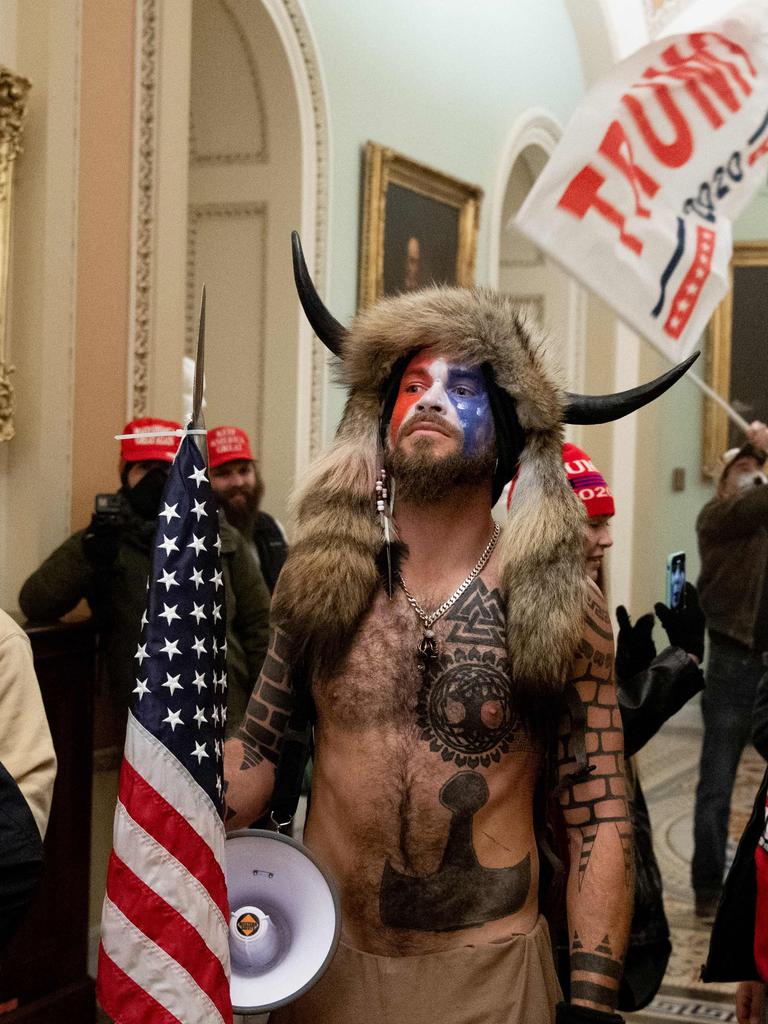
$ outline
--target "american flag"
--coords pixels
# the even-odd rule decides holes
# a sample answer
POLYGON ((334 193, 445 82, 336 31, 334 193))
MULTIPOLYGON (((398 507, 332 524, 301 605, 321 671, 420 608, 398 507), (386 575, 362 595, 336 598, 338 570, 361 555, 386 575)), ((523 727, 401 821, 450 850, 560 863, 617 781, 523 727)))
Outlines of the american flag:
POLYGON ((224 723, 226 715, 226 617, 217 510, 201 453, 188 434, 182 441, 166 485, 155 540, 141 640, 136 651, 134 702, 129 714, 102 917, 97 986, 98 1000, 117 1024, 214 1024, 233 1021, 229 990, 228 903, 223 869, 225 836, 222 817, 224 723))

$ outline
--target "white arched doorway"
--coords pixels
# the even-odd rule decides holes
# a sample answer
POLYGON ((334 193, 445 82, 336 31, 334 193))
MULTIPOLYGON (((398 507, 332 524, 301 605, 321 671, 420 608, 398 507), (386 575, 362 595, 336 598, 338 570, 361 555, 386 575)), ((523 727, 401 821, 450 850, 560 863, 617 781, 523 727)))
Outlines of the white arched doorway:
POLYGON ((264 478, 266 506, 283 517, 295 470, 298 345, 289 242, 290 232, 301 220, 301 136, 296 93, 281 41, 264 6, 249 0, 192 0, 186 331, 186 355, 194 355, 199 298, 203 282, 207 289, 206 346, 207 424, 235 424, 247 430, 264 478))
POLYGON ((525 309, 530 321, 542 331, 545 338, 545 351, 558 377, 572 390, 580 390, 583 378, 583 291, 557 264, 519 232, 514 223, 515 217, 550 156, 561 134, 560 123, 546 111, 535 109, 524 113, 513 126, 499 167, 491 208, 491 239, 490 268, 491 284, 501 292, 512 296, 525 309))
POLYGON ((325 279, 328 143, 325 94, 311 33, 297 0, 185 0, 172 8, 155 0, 139 0, 137 7, 137 67, 133 283, 129 415, 176 411, 182 356, 192 350, 202 281, 208 290, 206 371, 208 424, 235 423, 247 429, 261 458, 266 487, 266 506, 283 516, 289 491, 322 442, 325 382, 325 356, 300 313, 292 282, 289 231, 299 228, 313 276, 322 289, 325 279), (188 108, 189 121, 178 114, 188 108))

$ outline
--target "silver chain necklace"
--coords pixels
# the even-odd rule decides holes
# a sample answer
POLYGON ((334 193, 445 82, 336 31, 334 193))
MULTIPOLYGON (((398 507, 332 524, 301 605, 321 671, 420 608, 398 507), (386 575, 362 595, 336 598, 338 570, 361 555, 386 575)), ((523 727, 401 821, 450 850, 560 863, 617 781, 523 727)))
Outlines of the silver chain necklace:
POLYGON ((422 671, 426 670, 428 662, 437 657, 438 651, 437 641, 432 626, 458 599, 466 590, 486 565, 495 547, 500 534, 500 525, 496 523, 491 537, 478 562, 453 594, 436 609, 430 613, 424 611, 409 591, 403 578, 402 574, 398 574, 398 581, 408 602, 418 615, 423 625, 423 635, 417 649, 420 657, 419 667, 422 671))

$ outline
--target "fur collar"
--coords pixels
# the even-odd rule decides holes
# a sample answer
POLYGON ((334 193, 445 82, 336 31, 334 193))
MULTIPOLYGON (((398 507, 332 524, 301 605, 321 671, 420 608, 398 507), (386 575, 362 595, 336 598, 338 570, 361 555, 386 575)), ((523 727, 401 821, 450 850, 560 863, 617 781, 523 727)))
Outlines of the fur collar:
POLYGON ((587 584, 583 561, 585 511, 569 485, 561 462, 563 394, 544 369, 537 339, 510 298, 482 289, 433 288, 379 301, 358 315, 344 340, 340 376, 350 395, 333 446, 315 462, 295 499, 299 529, 273 598, 272 620, 292 637, 299 656, 306 656, 322 671, 339 664, 380 583, 375 559, 382 543, 373 494, 380 461, 378 430, 381 391, 398 359, 420 348, 435 346, 449 359, 493 366, 497 383, 515 400, 518 418, 526 436, 515 497, 499 542, 506 613, 507 647, 519 704, 523 710, 541 706, 563 687, 581 633, 587 584))

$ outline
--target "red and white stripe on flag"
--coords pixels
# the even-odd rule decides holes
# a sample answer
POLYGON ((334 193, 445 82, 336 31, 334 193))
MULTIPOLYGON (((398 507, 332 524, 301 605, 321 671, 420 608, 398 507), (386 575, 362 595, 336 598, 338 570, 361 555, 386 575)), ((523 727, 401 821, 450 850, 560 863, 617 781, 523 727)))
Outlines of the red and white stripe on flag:
POLYGON ((128 725, 102 919, 97 989, 100 1005, 118 1024, 217 1024, 232 1021, 229 985, 228 907, 223 865, 225 836, 223 824, 214 804, 177 758, 130 713, 128 725))

